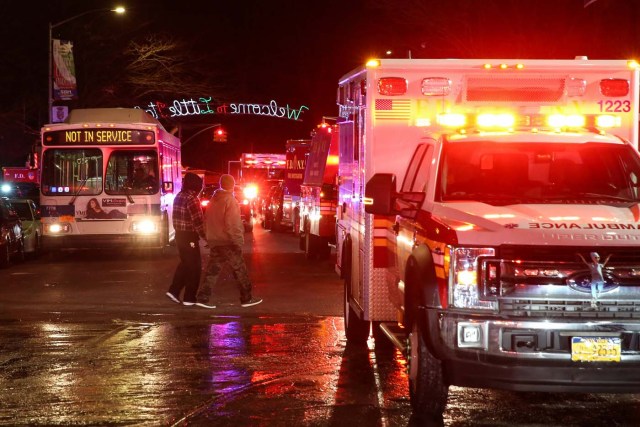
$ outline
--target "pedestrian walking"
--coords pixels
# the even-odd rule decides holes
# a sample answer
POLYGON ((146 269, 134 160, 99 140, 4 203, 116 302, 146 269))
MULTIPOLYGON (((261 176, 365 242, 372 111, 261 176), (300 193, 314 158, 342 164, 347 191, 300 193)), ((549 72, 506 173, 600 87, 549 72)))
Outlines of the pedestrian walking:
POLYGON ((244 228, 242 223, 239 205, 233 193, 235 184, 235 179, 231 175, 223 174, 219 182, 220 188, 215 191, 205 212, 206 236, 210 252, 203 280, 197 294, 197 305, 206 308, 216 308, 210 301, 211 295, 223 266, 229 266, 238 285, 240 293, 240 302, 242 307, 250 307, 261 303, 262 299, 252 297, 252 286, 242 252, 242 248, 244 244, 244 228))
POLYGON ((180 293, 184 289, 182 304, 190 307, 196 303, 196 295, 199 284, 202 265, 199 242, 200 238, 206 238, 204 227, 204 219, 198 196, 203 184, 202 180, 198 175, 189 172, 184 175, 182 190, 175 196, 173 208, 173 224, 176 236, 176 245, 179 252, 180 260, 175 272, 172 282, 166 296, 176 303, 180 303, 180 293))

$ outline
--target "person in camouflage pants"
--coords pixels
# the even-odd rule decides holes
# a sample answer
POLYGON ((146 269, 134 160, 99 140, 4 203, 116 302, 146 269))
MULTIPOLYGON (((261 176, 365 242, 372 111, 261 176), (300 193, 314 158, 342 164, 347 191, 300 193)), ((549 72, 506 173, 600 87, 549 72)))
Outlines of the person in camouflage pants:
POLYGON ((197 298, 199 302, 208 303, 210 294, 211 295, 223 266, 227 265, 232 269, 233 276, 237 283, 240 291, 241 299, 241 303, 247 301, 251 300, 252 292, 252 285, 249 278, 247 268, 243 257, 241 248, 234 245, 227 245, 225 246, 211 246, 208 261, 205 270, 204 279, 201 284, 199 289, 197 298))
POLYGON ((203 280, 198 291, 196 305, 205 308, 215 308, 216 306, 209 301, 221 270, 224 265, 231 267, 234 277, 238 284, 240 292, 240 302, 242 307, 248 307, 262 303, 262 299, 252 297, 252 284, 249 278, 247 268, 242 253, 242 248, 244 244, 244 229, 241 218, 239 205, 233 193, 235 186, 235 180, 231 175, 225 174, 220 177, 220 188, 214 192, 206 211, 205 218, 206 237, 210 252, 203 280))

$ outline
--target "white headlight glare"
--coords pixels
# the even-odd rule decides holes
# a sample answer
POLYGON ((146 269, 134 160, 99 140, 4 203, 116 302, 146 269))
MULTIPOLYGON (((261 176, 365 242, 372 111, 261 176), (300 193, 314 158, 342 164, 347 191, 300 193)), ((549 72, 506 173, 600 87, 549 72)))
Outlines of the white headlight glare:
POLYGON ((480 257, 495 256, 495 248, 452 248, 451 275, 449 281, 451 289, 450 296, 452 306, 457 308, 480 309, 485 309, 490 310, 495 308, 495 303, 491 301, 480 301, 478 288, 480 281, 479 275, 478 261, 480 257))
POLYGON ((158 230, 157 223, 151 220, 141 220, 132 223, 132 231, 138 233, 145 234, 149 234, 156 233, 158 230))

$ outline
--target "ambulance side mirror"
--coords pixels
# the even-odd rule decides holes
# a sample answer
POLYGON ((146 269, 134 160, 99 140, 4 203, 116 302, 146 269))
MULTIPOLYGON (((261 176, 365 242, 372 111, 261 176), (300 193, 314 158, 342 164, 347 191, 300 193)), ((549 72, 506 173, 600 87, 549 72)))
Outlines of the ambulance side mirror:
POLYGON ((365 213, 384 215, 390 215, 395 214, 394 203, 396 195, 396 182, 395 175, 384 173, 377 173, 367 183, 365 189, 365 197, 363 201, 365 205, 365 213))

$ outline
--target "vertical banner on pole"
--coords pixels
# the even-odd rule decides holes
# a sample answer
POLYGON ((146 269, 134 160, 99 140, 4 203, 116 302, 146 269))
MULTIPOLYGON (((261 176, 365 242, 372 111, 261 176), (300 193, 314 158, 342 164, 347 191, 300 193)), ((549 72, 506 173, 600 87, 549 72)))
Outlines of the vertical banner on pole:
POLYGON ((53 101, 77 99, 78 96, 73 55, 73 43, 68 41, 53 39, 52 57, 53 81, 53 101))

